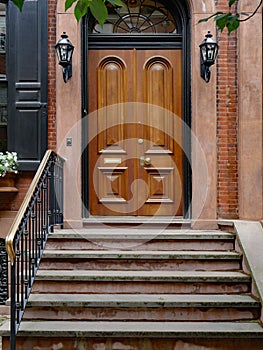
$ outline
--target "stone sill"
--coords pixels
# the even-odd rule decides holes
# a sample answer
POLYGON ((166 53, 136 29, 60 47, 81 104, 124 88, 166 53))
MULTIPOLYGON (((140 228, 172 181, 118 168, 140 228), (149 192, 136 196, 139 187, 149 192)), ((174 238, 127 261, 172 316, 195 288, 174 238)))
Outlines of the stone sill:
POLYGON ((0 187, 0 193, 17 193, 18 191, 19 190, 15 187, 0 187))

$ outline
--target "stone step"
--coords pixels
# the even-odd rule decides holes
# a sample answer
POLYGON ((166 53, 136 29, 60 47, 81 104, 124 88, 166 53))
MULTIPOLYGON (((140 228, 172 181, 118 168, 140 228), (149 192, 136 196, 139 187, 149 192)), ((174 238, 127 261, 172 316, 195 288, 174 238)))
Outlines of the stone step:
POLYGON ((100 251, 67 250, 62 251, 58 250, 46 250, 43 255, 43 258, 51 258, 53 259, 60 258, 95 259, 129 259, 140 260, 138 259, 146 260, 150 259, 157 260, 155 259, 166 260, 170 259, 201 260, 223 259, 230 260, 240 260, 240 255, 236 252, 231 252, 211 251, 207 252, 199 251, 174 251, 170 252, 164 251, 113 251, 115 250, 107 251, 100 251))
POLYGON ((157 308, 162 307, 188 307, 193 305, 196 307, 236 307, 245 308, 249 307, 256 308, 260 307, 260 302, 249 295, 217 295, 189 294, 185 295, 177 294, 172 295, 168 294, 117 294, 75 294, 71 295, 67 294, 31 294, 28 302, 28 306, 65 306, 65 302, 69 306, 74 307, 78 306, 87 307, 111 307, 115 306, 124 307, 153 307, 157 308))
MULTIPOLYGON (((101 338, 97 332, 96 337, 77 337, 45 336, 25 336, 21 337, 19 335, 16 340, 16 350, 49 350, 53 349, 74 350, 132 350, 181 350, 185 349, 192 350, 232 350, 236 349, 241 350, 246 350, 250 349, 257 350, 262 350, 262 338, 251 338, 239 333, 239 337, 231 338, 204 337, 200 338, 195 336, 180 339, 173 337, 168 338, 152 337, 107 337, 101 336, 101 338)), ((2 350, 10 350, 9 337, 3 337, 3 345, 2 350)))
POLYGON ((31 294, 25 314, 23 319, 40 320, 67 320, 136 320, 180 321, 190 320, 195 321, 212 321, 216 319, 221 321, 240 320, 252 320, 260 317, 260 303, 248 295, 177 295, 161 294, 157 295, 145 294, 135 295, 137 294, 81 294, 77 295, 63 294, 31 294))
POLYGON ((83 227, 93 228, 116 227, 134 227, 138 228, 143 227, 163 227, 166 229, 172 228, 181 229, 191 229, 191 220, 176 217, 172 216, 128 216, 92 216, 83 219, 83 227))
POLYGON ((121 271, 77 270, 39 270, 33 287, 33 291, 47 293, 47 292, 56 293, 63 289, 69 293, 162 293, 178 293, 182 293, 186 294, 191 293, 239 293, 237 292, 245 293, 250 291, 251 277, 241 272, 229 271, 121 271))
POLYGON ((235 235, 231 233, 216 231, 174 230, 170 229, 165 231, 156 229, 135 229, 131 228, 127 229, 123 228, 87 229, 81 229, 55 230, 55 233, 50 233, 47 245, 47 249, 55 249, 59 250, 64 249, 89 249, 99 250, 106 249, 141 250, 230 250, 234 249, 235 235))
POLYGON ((76 270, 87 269, 98 270, 96 269, 111 270, 198 270, 236 270, 240 269, 241 257, 237 252, 219 251, 138 251, 128 251, 112 250, 108 251, 102 250, 93 250, 89 251, 81 250, 54 250, 45 250, 42 258, 41 269, 72 269, 76 270))
MULTIPOLYGON (((263 329, 258 322, 157 322, 128 322, 114 321, 110 322, 104 321, 51 321, 25 321, 20 324, 19 337, 35 337, 39 336, 44 337, 62 337, 78 337, 111 337, 115 338, 122 337, 135 337, 142 338, 147 337, 152 338, 174 338, 178 339, 183 338, 239 338, 243 337, 263 339, 263 329)), ((9 327, 9 322, 5 322, 0 328, 0 335, 4 336, 8 335, 9 327)))
POLYGON ((178 282, 182 281, 191 283, 196 282, 217 282, 221 283, 234 282, 242 282, 247 283, 251 282, 251 278, 247 274, 240 272, 236 272, 228 271, 230 272, 214 271, 173 271, 110 271, 78 270, 79 271, 62 270, 58 271, 54 270, 39 270, 36 277, 37 280, 56 280, 63 281, 61 280, 70 281, 117 281, 141 281, 164 282, 178 282))
POLYGON ((172 240, 170 239, 179 240, 183 239, 188 240, 195 240, 193 239, 202 240, 234 240, 236 236, 232 233, 215 230, 191 230, 193 229, 185 230, 171 230, 173 229, 166 230, 162 230, 152 228, 150 229, 117 228, 93 229, 84 229, 57 229, 52 233, 49 234, 49 238, 79 238, 83 237, 90 240, 97 239, 101 239, 132 240, 136 239, 141 240, 148 240, 152 239, 165 240, 172 240))

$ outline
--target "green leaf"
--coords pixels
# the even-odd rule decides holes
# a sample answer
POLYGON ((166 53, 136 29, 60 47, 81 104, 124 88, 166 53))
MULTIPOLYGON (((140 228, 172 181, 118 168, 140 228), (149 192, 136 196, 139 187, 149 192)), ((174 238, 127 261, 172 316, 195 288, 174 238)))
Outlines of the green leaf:
POLYGON ((239 21, 234 21, 228 25, 227 26, 228 32, 229 34, 233 31, 237 29, 239 27, 240 23, 239 21))
POLYGON ((230 7, 236 2, 238 1, 236 0, 229 0, 229 7, 230 7))
POLYGON ((97 20, 102 27, 104 23, 108 16, 108 11, 106 6, 103 0, 92 0, 92 2, 90 4, 90 9, 92 14, 97 20))
POLYGON ((227 26, 229 20, 229 16, 232 16, 230 15, 232 14, 229 13, 221 15, 216 18, 215 19, 217 27, 221 30, 222 33, 223 29, 227 26))
POLYGON ((206 22, 212 18, 217 16, 223 14, 223 12, 218 12, 210 16, 199 20, 198 23, 206 22))
POLYGON ((240 23, 238 20, 239 16, 239 14, 234 15, 236 16, 231 16, 231 18, 229 18, 229 20, 227 24, 228 33, 230 34, 230 33, 238 28, 240 23))
POLYGON ((23 7, 24 1, 25 0, 12 0, 13 3, 18 7, 21 12, 23 7))
POLYGON ((71 7, 73 3, 77 1, 78 0, 66 0, 65 3, 65 11, 66 11, 71 7))
MULTIPOLYGON (((87 0, 78 0, 78 1, 75 7, 74 12, 75 17, 77 20, 78 21, 86 14, 91 3, 91 1, 87 0)), ((93 1, 95 0, 91 0, 93 1)))

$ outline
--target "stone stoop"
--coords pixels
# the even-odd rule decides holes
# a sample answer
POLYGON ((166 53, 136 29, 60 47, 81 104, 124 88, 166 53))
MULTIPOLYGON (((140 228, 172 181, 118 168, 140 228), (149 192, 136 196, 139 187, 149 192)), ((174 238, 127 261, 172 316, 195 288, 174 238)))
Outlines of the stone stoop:
MULTIPOLYGON (((169 228, 161 230, 152 227, 140 229, 123 227, 99 228, 94 227, 77 230, 57 230, 50 235, 17 339, 17 350, 75 349, 82 350, 172 350, 231 349, 247 350, 249 346, 255 350, 263 349, 263 329, 260 324, 261 304, 251 293, 251 277, 242 270, 242 255, 235 250, 235 235, 227 232, 169 228)), ((3 337, 3 350, 9 350, 8 327, 7 323, 0 329, 3 337)))

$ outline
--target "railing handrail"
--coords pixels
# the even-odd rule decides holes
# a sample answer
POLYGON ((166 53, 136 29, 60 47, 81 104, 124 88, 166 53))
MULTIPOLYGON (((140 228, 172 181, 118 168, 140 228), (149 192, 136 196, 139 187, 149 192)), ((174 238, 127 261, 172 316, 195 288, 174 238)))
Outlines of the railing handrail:
POLYGON ((47 150, 33 179, 24 199, 13 222, 11 226, 8 234, 6 238, 6 249, 11 262, 11 264, 13 264, 15 259, 14 244, 14 239, 20 224, 24 216, 31 199, 32 196, 41 177, 42 173, 45 168, 48 161, 52 153, 55 153, 51 150, 47 150))

